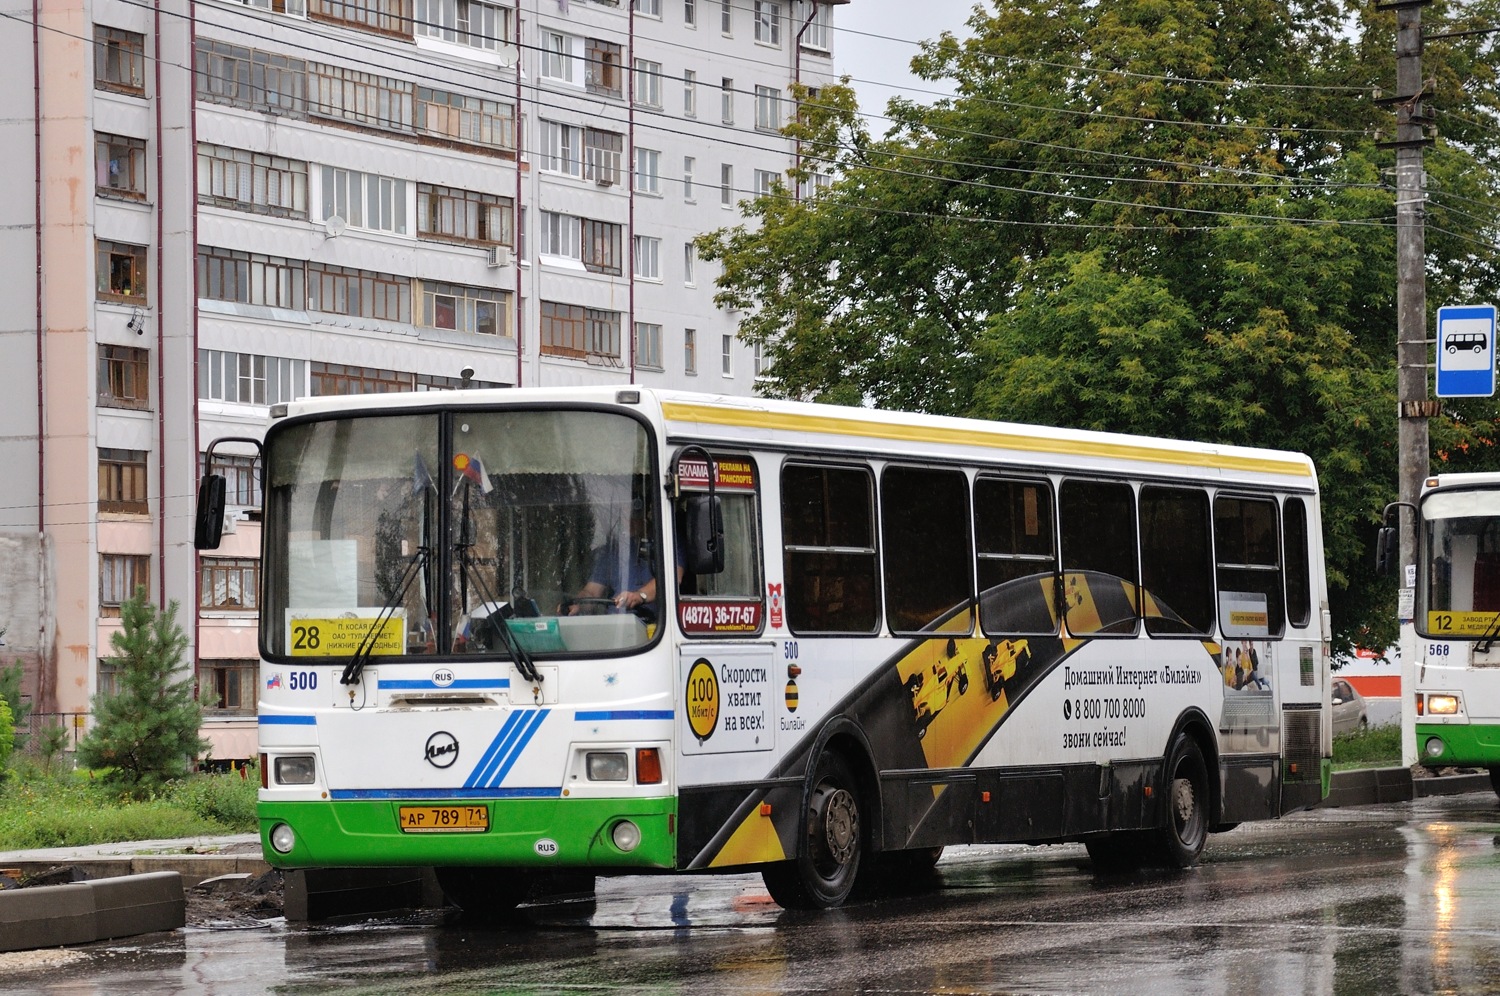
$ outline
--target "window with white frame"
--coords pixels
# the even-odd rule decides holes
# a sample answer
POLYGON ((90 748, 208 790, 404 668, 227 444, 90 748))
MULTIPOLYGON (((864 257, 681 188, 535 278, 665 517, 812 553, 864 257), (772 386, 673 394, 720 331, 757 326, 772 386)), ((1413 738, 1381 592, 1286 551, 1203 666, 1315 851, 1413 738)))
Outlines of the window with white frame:
POLYGON ((637 322, 634 330, 636 366, 657 369, 662 369, 662 328, 660 324, 637 322))
POLYGON ((695 274, 696 254, 696 247, 692 241, 684 243, 683 261, 684 281, 685 286, 696 286, 695 274))
POLYGON ((662 107, 661 80, 662 67, 659 62, 636 58, 634 62, 634 102, 638 105, 658 108, 662 107))
POLYGON ((720 0, 721 22, 721 33, 726 36, 732 35, 733 20, 732 15, 735 0, 720 0))
POLYGON ((697 375, 696 351, 697 339, 696 329, 684 329, 684 374, 697 375))
POLYGON ((581 82, 576 64, 581 53, 582 38, 544 29, 541 33, 541 76, 547 79, 576 84, 581 82))
POLYGON ((780 178, 780 172, 756 169, 754 173, 754 192, 757 197, 767 197, 772 195, 776 183, 780 178))
POLYGON ((415 0, 415 35, 492 52, 512 40, 512 8, 471 0, 415 0))
POLYGON ((686 117, 693 118, 697 117, 697 75, 695 71, 689 70, 684 70, 683 77, 684 88, 683 93, 683 112, 686 117))
POLYGON ((580 222, 579 217, 555 212, 542 211, 540 224, 541 254, 551 256, 581 261, 580 222))
POLYGON ((306 219, 307 214, 308 165, 304 162, 222 146, 200 143, 197 148, 198 200, 202 203, 265 215, 306 219))
POLYGON ((688 27, 696 27, 697 23, 696 17, 697 11, 697 0, 683 0, 683 11, 684 25, 688 27))
POLYGON ((507 292, 493 289, 424 281, 421 285, 422 303, 421 324, 428 327, 492 336, 510 336, 506 325, 506 308, 507 292))
POLYGON ((779 131, 781 126, 780 115, 780 89, 758 85, 755 88, 755 126, 758 130, 771 131, 779 131))
POLYGON ((798 183, 799 198, 808 199, 816 197, 827 191, 832 185, 832 175, 811 169, 798 183))
POLYGON ((649 280, 661 280, 660 257, 661 238, 634 234, 633 239, 634 263, 634 273, 636 277, 649 280))
POLYGON ((661 0, 632 0, 632 8, 639 13, 657 18, 661 17, 661 0))
POLYGON ((407 209, 407 181, 375 174, 324 166, 321 170, 322 194, 322 219, 341 218, 352 227, 403 235, 408 234, 407 209))
POLYGON ((733 334, 726 333, 721 336, 721 371, 723 376, 728 377, 733 376, 732 361, 732 347, 734 339, 733 334))
POLYGON ((757 342, 752 345, 753 366, 754 374, 758 377, 767 373, 769 369, 769 363, 765 353, 764 344, 757 342))
POLYGON ((306 361, 292 358, 204 349, 199 349, 199 399, 242 404, 268 405, 289 402, 309 395, 306 361))
POLYGON ((731 207, 734 203, 733 172, 732 164, 721 164, 721 205, 725 207, 731 207))
POLYGON ((728 125, 732 125, 734 121, 734 82, 732 78, 721 78, 721 123, 728 125))
POLYGON ((659 173, 660 151, 637 147, 635 151, 636 168, 635 173, 635 190, 639 193, 660 194, 660 177, 659 173))
POLYGON ((755 39, 757 43, 779 47, 780 43, 781 3, 777 0, 755 0, 753 8, 755 39))
POLYGON ((689 203, 695 202, 694 183, 694 177, 696 162, 695 156, 684 156, 683 181, 684 200, 689 203))
POLYGON ((611 186, 620 182, 624 143, 623 134, 590 127, 584 130, 585 177, 602 186, 611 186))
POLYGON ((800 45, 804 48, 825 52, 831 51, 831 16, 832 6, 825 3, 813 3, 812 18, 808 21, 807 12, 808 0, 798 0, 797 23, 806 25, 801 34, 800 45))
POLYGON ((576 126, 542 120, 542 161, 540 167, 543 171, 579 177, 582 173, 582 160, 580 152, 582 129, 576 126))

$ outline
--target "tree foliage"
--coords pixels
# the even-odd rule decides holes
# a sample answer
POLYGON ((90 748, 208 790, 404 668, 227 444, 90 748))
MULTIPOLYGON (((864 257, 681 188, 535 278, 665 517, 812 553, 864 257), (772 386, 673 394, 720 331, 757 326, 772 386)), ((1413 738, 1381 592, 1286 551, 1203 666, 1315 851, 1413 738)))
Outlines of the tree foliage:
MULTIPOLYGON (((1394 91, 1394 16, 1353 0, 1110 0, 1008 0, 974 10, 965 39, 945 33, 912 62, 920 76, 954 81, 956 95, 929 106, 893 99, 888 134, 872 140, 845 85, 824 88, 789 129, 803 144, 796 182, 815 170, 834 171, 837 180, 817 197, 798 199, 779 191, 744 205, 748 223, 702 237, 699 252, 723 265, 718 300, 749 311, 740 335, 763 346, 772 364, 766 390, 776 395, 1300 450, 1318 462, 1335 629, 1341 650, 1357 639, 1377 647, 1393 636, 1394 591, 1369 568, 1375 521, 1396 490, 1394 154, 1380 140, 1395 118, 1376 98, 1394 91)), ((1429 155, 1429 305, 1492 300, 1500 289, 1495 220, 1500 202, 1495 36, 1461 36, 1423 49, 1443 136, 1429 155)), ((1453 403, 1431 429, 1437 458, 1455 469, 1498 466, 1492 402, 1453 403)), ((1500 22, 1500 0, 1440 3, 1424 8, 1424 22, 1455 31, 1500 22)))
POLYGON ((188 640, 175 619, 179 604, 173 600, 161 613, 149 602, 144 586, 121 606, 122 628, 110 636, 117 670, 116 690, 97 694, 93 701, 94 725, 78 744, 78 761, 89 767, 106 769, 104 779, 138 796, 152 792, 170 780, 189 775, 198 756, 210 746, 197 735, 203 720, 202 708, 195 697, 191 674, 180 671, 188 640))

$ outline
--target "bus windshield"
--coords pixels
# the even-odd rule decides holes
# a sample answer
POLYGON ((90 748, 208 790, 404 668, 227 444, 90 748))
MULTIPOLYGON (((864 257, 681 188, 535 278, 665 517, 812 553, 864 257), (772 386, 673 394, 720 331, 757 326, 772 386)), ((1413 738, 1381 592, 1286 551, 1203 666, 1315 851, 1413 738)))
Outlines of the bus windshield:
POLYGON ((260 639, 266 657, 347 659, 358 652, 381 659, 483 653, 509 657, 514 646, 534 656, 615 653, 642 647, 653 639, 666 590, 653 584, 662 561, 659 502, 647 429, 631 417, 599 411, 468 411, 345 417, 286 424, 267 439, 265 590, 260 639))
POLYGON ((1444 637, 1494 637, 1500 615, 1500 490, 1439 491, 1424 498, 1421 507, 1427 563, 1424 580, 1425 612, 1418 621, 1425 624, 1424 635, 1444 637))

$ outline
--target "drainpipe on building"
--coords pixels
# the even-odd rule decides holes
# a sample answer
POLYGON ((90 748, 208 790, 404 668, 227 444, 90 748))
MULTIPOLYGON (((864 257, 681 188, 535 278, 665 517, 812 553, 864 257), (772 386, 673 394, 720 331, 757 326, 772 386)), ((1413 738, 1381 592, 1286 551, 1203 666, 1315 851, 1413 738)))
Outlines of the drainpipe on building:
POLYGON ((628 162, 627 185, 627 223, 623 253, 629 264, 625 274, 628 280, 626 327, 622 331, 622 341, 630 343, 629 383, 636 384, 636 342, 634 336, 634 320, 636 285, 634 274, 634 213, 636 204, 633 179, 635 114, 633 57, 634 39, 635 5, 631 4, 628 14, 627 41, 629 76, 630 81, 627 105, 627 128, 632 161, 628 162))
POLYGON ((158 605, 164 608, 167 604, 166 535, 167 469, 165 411, 166 399, 164 387, 163 361, 165 341, 164 326, 164 204, 164 159, 162 148, 164 129, 163 120, 162 65, 161 0, 153 0, 153 59, 156 183, 155 295, 156 305, 157 382, 158 480, 157 522, 159 567, 158 574, 158 605))
POLYGON ((40 0, 33 0, 32 32, 34 83, 34 154, 35 176, 34 223, 36 305, 35 309, 37 384, 37 548, 36 552, 37 604, 37 633, 36 646, 38 658, 36 702, 42 711, 48 710, 46 651, 47 583, 45 529, 45 374, 43 260, 42 84, 40 34, 40 0))
MULTIPOLYGON (((196 260, 199 218, 197 211, 198 188, 196 162, 196 74, 190 74, 187 97, 189 132, 189 147, 194 165, 190 172, 191 251, 193 256, 189 286, 192 300, 190 329, 192 356, 192 439, 193 451, 190 458, 196 468, 198 453, 202 452, 199 431, 199 389, 198 346, 199 338, 198 275, 196 260)), ((198 606, 200 595, 192 599, 194 673, 198 675, 198 665, 201 660, 201 612, 198 606)), ((190 61, 196 57, 196 2, 188 0, 188 52, 190 61)), ((200 591, 201 561, 195 549, 193 555, 194 592, 200 591)))
POLYGON ((515 317, 516 370, 515 387, 520 388, 523 383, 524 355, 524 318, 523 271, 521 255, 522 240, 521 231, 524 222, 522 168, 523 137, 522 122, 522 71, 521 60, 524 56, 521 8, 519 2, 516 7, 516 20, 514 37, 517 55, 513 69, 515 77, 514 132, 516 178, 512 236, 515 277, 514 313, 515 317))

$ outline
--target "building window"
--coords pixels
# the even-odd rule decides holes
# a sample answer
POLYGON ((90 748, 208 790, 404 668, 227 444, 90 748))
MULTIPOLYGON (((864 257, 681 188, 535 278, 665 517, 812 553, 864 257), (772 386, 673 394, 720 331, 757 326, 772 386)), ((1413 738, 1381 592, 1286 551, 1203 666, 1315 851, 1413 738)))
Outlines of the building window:
POLYGON ((798 187, 798 194, 801 199, 809 199, 817 197, 826 192, 832 186, 832 178, 830 174, 812 171, 799 180, 798 187))
POLYGON ((723 376, 729 377, 733 376, 732 355, 733 335, 726 333, 721 336, 721 372, 723 376))
POLYGON ((209 610, 254 610, 258 608, 257 596, 260 560, 248 558, 203 557, 199 573, 200 587, 199 608, 209 610))
POLYGON ((582 260, 586 268, 592 272, 618 275, 622 273, 621 257, 622 239, 622 225, 589 219, 582 219, 582 260))
POLYGON ((756 169, 754 173, 754 192, 757 197, 768 197, 772 195, 780 176, 779 172, 756 169))
POLYGON ((658 18, 661 17, 661 0, 632 0, 632 8, 642 14, 658 18))
POLYGON ((311 264, 308 268, 308 310, 354 317, 407 323, 411 322, 411 281, 404 277, 325 264, 311 264))
POLYGON ((624 138, 623 134, 588 127, 584 131, 585 176, 601 186, 610 186, 619 183, 623 156, 624 138))
MULTIPOLYGON (((118 661, 113 658, 99 658, 98 663, 98 681, 97 694, 101 696, 112 696, 119 693, 118 681, 119 669, 118 661)), ((117 607, 110 611, 101 606, 101 615, 119 616, 119 611, 117 607)))
POLYGON ((686 27, 696 27, 697 0, 684 0, 684 7, 683 11, 684 23, 686 27))
MULTIPOLYGON (((226 505, 253 508, 262 507, 262 496, 260 478, 260 460, 253 456, 221 453, 215 453, 212 472, 224 477, 226 484, 226 505)), ((206 453, 199 453, 199 476, 204 476, 207 472, 205 465, 206 453)), ((301 370, 304 366, 303 361, 295 361, 301 370)), ((305 395, 305 390, 298 390, 297 397, 305 395)))
POLYGON ((289 402, 307 396, 306 377, 306 361, 299 359, 215 350, 199 349, 199 399, 239 404, 269 405, 289 402))
POLYGON ((660 178, 659 173, 660 155, 659 151, 636 147, 636 173, 635 190, 639 193, 660 194, 660 178))
POLYGON ((661 63, 642 59, 635 59, 634 65, 633 98, 636 105, 658 108, 662 107, 661 80, 661 63))
POLYGON ((574 62, 577 57, 581 42, 579 38, 558 32, 543 30, 541 34, 541 66, 540 75, 544 78, 571 84, 575 82, 574 62))
POLYGON ((726 36, 732 35, 732 13, 735 0, 720 0, 721 22, 721 33, 726 36))
POLYGON ((596 358, 618 364, 620 356, 620 327, 621 317, 619 313, 542 300, 540 307, 541 352, 545 354, 581 358, 596 358))
POLYGON ((307 163, 218 145, 200 144, 197 151, 198 195, 200 203, 271 216, 303 219, 307 218, 307 163))
POLYGON ((147 299, 146 262, 146 247, 98 240, 96 244, 96 281, 97 297, 101 300, 116 300, 145 305, 147 299))
POLYGON ((342 219, 352 227, 401 235, 408 234, 407 211, 407 181, 368 173, 325 166, 322 170, 322 218, 326 220, 337 217, 342 219))
POLYGON ((755 88, 755 126, 758 130, 769 131, 779 131, 781 125, 780 116, 780 89, 758 85, 755 88))
POLYGON ((512 39, 512 9, 474 0, 416 0, 416 35, 493 52, 512 39))
POLYGON ((513 198, 426 184, 418 184, 418 237, 426 239, 487 245, 513 245, 513 198))
POLYGON ((306 310, 304 262, 200 245, 197 258, 199 298, 282 308, 292 310, 306 310))
POLYGON ((542 159, 540 167, 543 171, 578 177, 582 174, 581 141, 581 129, 575 126, 543 120, 542 125, 542 159))
POLYGON ((543 211, 541 216, 540 251, 542 255, 578 260, 582 258, 580 243, 580 220, 574 216, 553 212, 543 211))
POLYGON ((257 687, 258 661, 254 659, 199 659, 199 696, 203 703, 205 715, 220 716, 255 716, 257 711, 257 687))
POLYGON ((662 364, 661 335, 662 326, 658 324, 636 322, 634 330, 634 353, 637 366, 661 370, 662 364))
POLYGON ((696 72, 685 69, 683 77, 684 90, 683 95, 683 112, 686 117, 693 118, 697 117, 697 81, 696 72))
POLYGON ((721 122, 726 125, 732 125, 734 121, 734 82, 732 78, 721 78, 721 122))
POLYGON ((683 259, 684 281, 685 286, 696 286, 695 276, 696 248, 693 242, 685 242, 684 246, 683 259))
POLYGON ((685 203, 695 203, 694 186, 694 175, 696 163, 695 157, 685 156, 683 170, 683 186, 685 203))
POLYGON ((146 160, 146 142, 140 139, 96 133, 95 144, 96 190, 101 194, 144 201, 147 193, 146 160))
POLYGON ((769 372, 770 365, 765 354, 764 345, 759 342, 755 342, 752 347, 754 376, 759 377, 769 372))
POLYGON ((98 348, 98 404, 107 407, 143 410, 149 408, 149 352, 145 349, 101 344, 98 348))
POLYGON ((696 354, 697 337, 695 329, 684 329, 684 374, 696 375, 697 371, 696 354))
POLYGON ((825 53, 831 51, 830 39, 831 33, 831 6, 825 3, 813 3, 812 19, 808 20, 805 12, 807 0, 798 0, 798 23, 805 24, 800 40, 801 47, 825 53))
POLYGON ((414 126, 414 83, 349 68, 325 64, 311 64, 308 68, 308 113, 371 127, 410 132, 414 126))
POLYGON ((95 88, 140 95, 145 93, 145 40, 143 34, 97 25, 94 30, 95 58, 95 88))
POLYGON ((145 451, 102 448, 98 449, 98 491, 100 512, 120 512, 136 514, 148 514, 147 455, 145 451))
POLYGON ((209 102, 228 104, 258 111, 302 116, 306 113, 307 66, 302 60, 225 43, 199 39, 195 49, 195 71, 198 97, 209 102))
POLYGON ((114 554, 100 554, 99 597, 101 615, 118 617, 121 604, 131 598, 139 588, 150 588, 150 555, 114 554))
POLYGON ((755 0, 753 9, 754 17, 754 35, 757 43, 780 47, 781 3, 774 0, 755 0))
POLYGON ((621 97, 623 48, 618 44, 591 38, 585 41, 585 83, 587 91, 616 98, 621 97))
POLYGON ((404 392, 412 389, 414 379, 412 374, 390 370, 313 361, 309 366, 310 382, 313 396, 340 396, 404 392))
POLYGON ((425 327, 446 329, 479 335, 506 336, 510 334, 506 326, 506 292, 488 288, 482 288, 423 281, 422 286, 422 323, 425 327))
POLYGON ((399 37, 412 37, 412 9, 409 0, 308 0, 308 14, 310 18, 349 26, 399 37))
POLYGON ((730 207, 734 204, 733 171, 733 164, 721 164, 721 206, 730 207))
POLYGON ((640 235, 633 236, 634 274, 638 278, 657 281, 661 280, 660 259, 660 238, 640 235))
POLYGON ((515 142, 513 108, 510 104, 457 93, 418 87, 416 92, 415 129, 416 133, 499 149, 513 150, 515 142))

